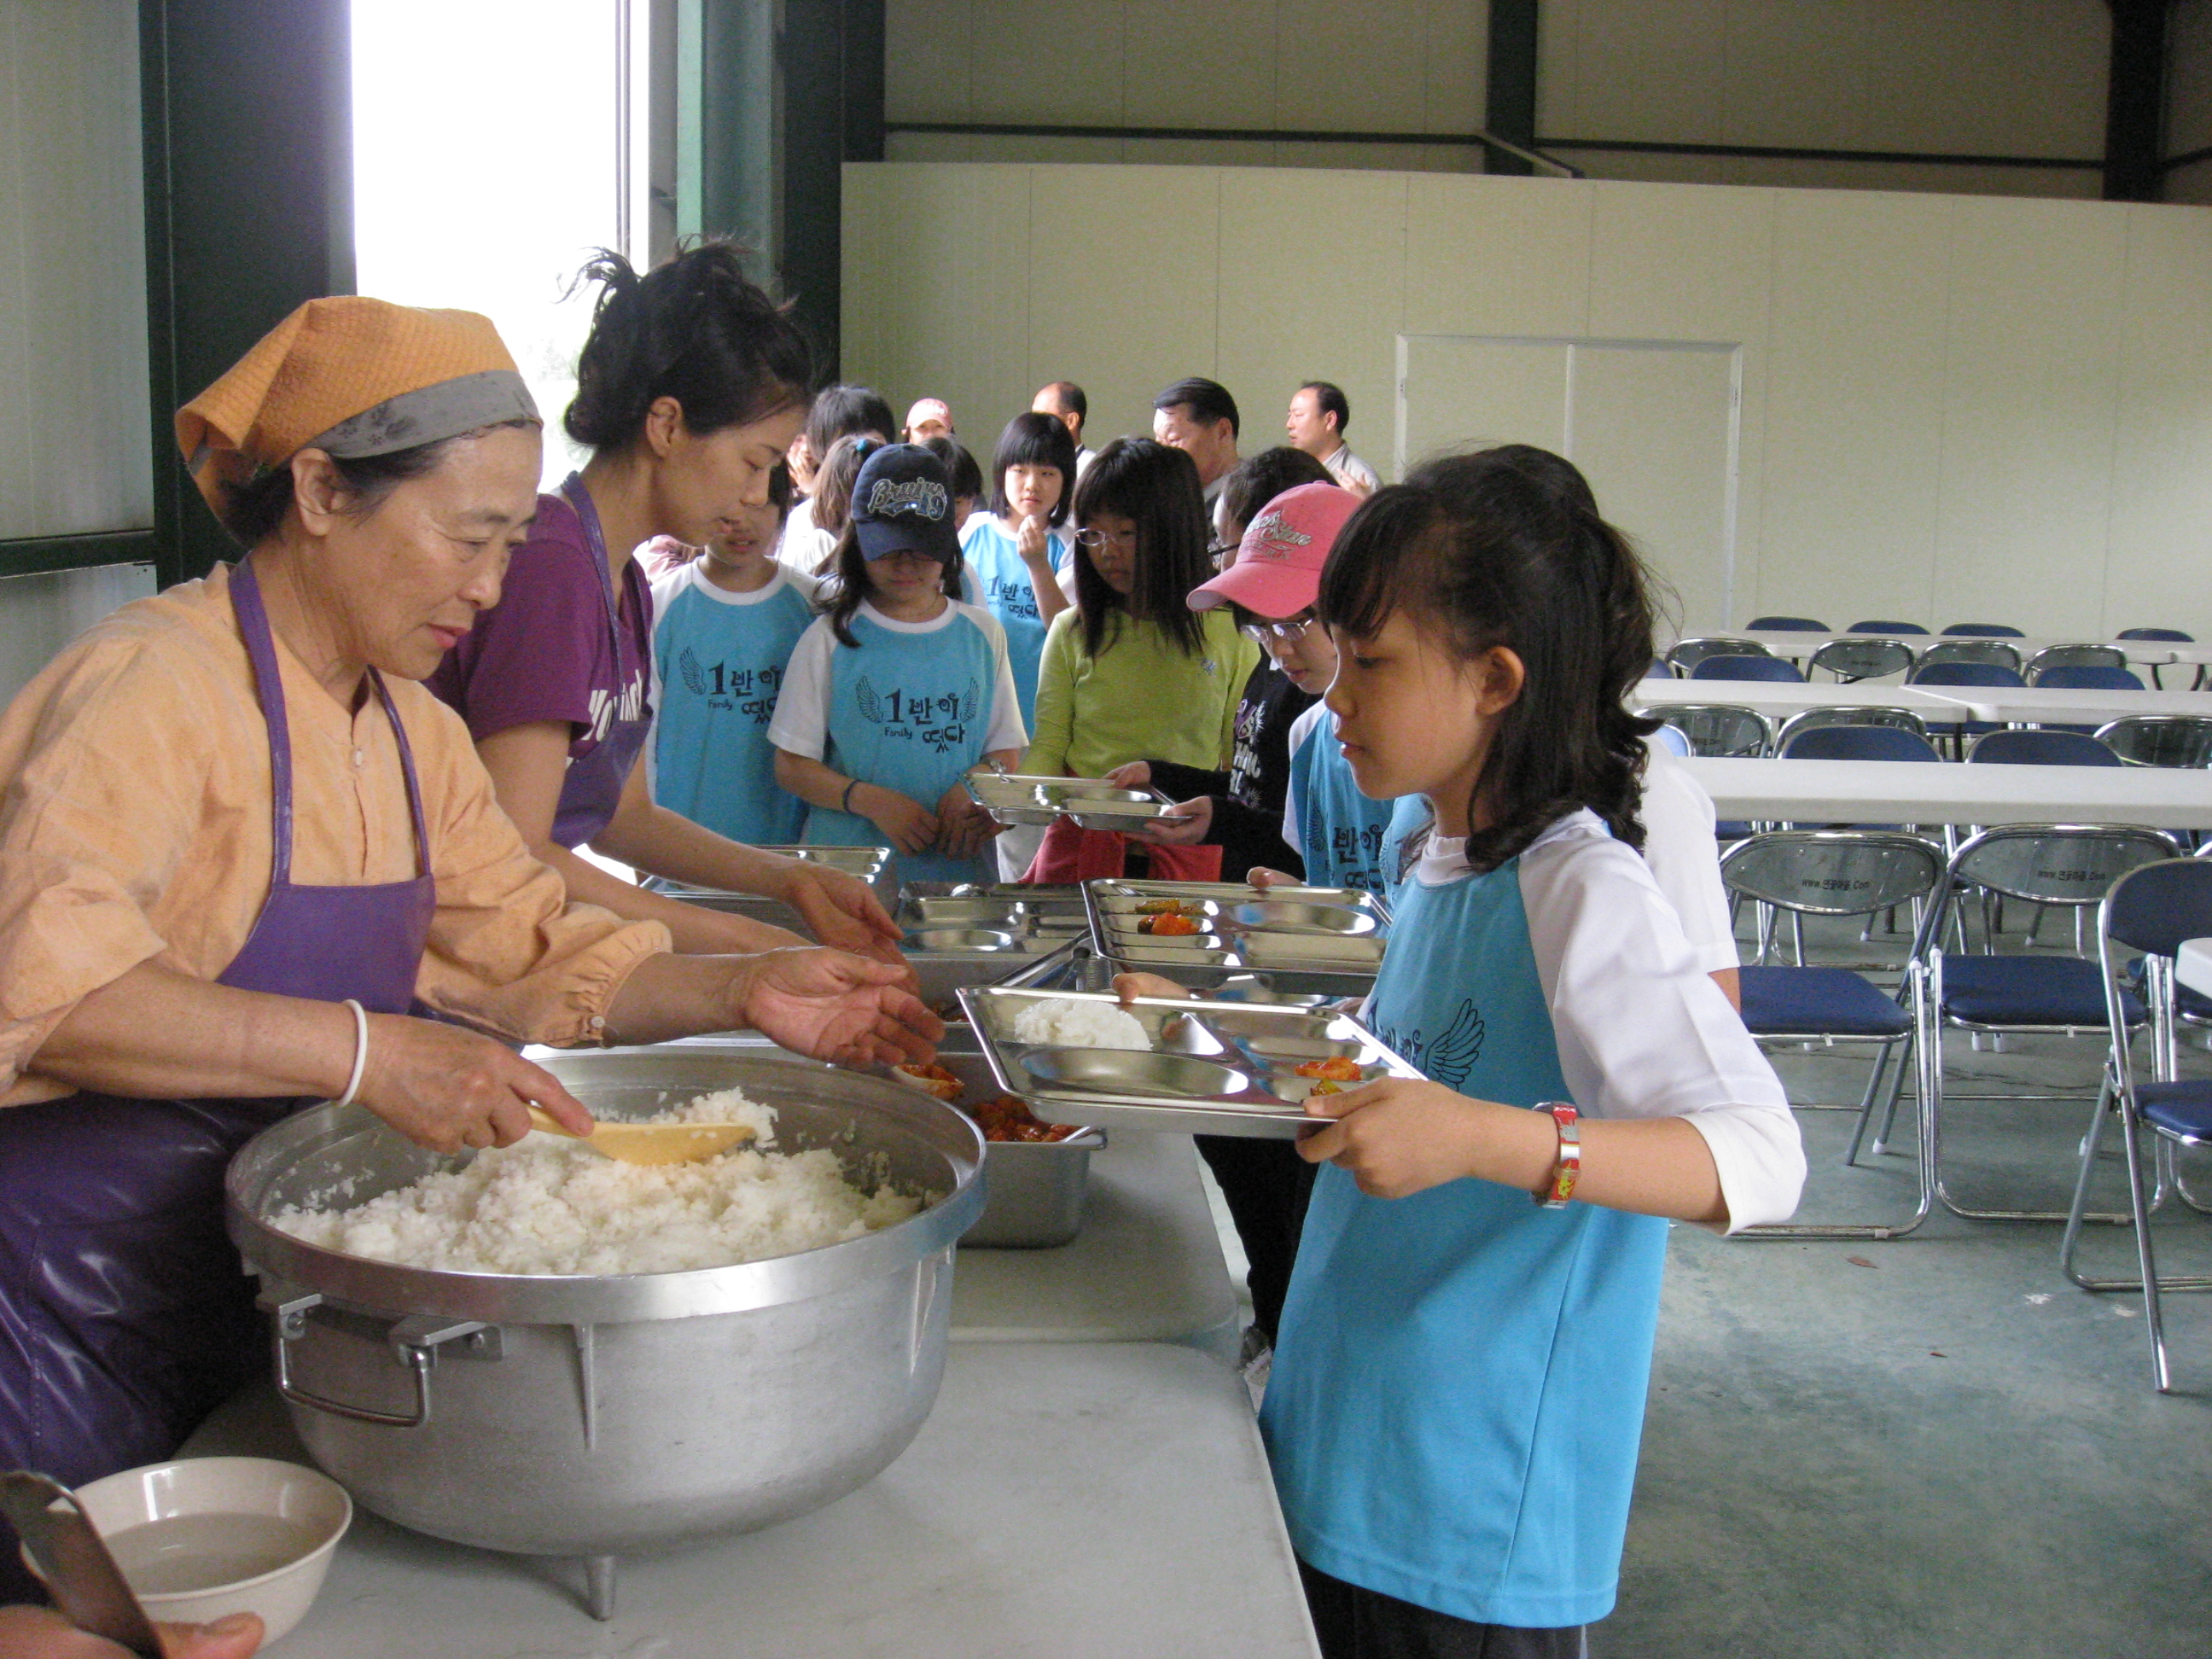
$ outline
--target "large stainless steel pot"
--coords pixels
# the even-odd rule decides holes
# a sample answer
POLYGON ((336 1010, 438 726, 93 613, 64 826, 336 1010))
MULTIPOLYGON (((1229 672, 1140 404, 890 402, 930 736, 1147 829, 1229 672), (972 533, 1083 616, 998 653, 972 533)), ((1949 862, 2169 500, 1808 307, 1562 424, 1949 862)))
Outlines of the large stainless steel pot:
POLYGON ((240 1152, 228 1176, 228 1224, 276 1318, 277 1377, 299 1433, 313 1457, 368 1508, 411 1529, 499 1551, 586 1558, 594 1613, 611 1615, 614 1557, 708 1534, 756 1528, 811 1510, 864 1484, 902 1453, 931 1410, 942 1377, 955 1243, 982 1210, 981 1142, 974 1125, 943 1103, 885 1079, 719 1050, 564 1054, 546 1064, 595 1114, 640 1117, 709 1091, 736 1086, 778 1109, 780 1148, 832 1147, 854 1176, 940 1194, 912 1219, 862 1237, 782 1258, 694 1272, 605 1277, 467 1274, 405 1267, 325 1250, 274 1230, 264 1218, 284 1204, 358 1203, 448 1164, 356 1109, 313 1108, 264 1131, 240 1152))

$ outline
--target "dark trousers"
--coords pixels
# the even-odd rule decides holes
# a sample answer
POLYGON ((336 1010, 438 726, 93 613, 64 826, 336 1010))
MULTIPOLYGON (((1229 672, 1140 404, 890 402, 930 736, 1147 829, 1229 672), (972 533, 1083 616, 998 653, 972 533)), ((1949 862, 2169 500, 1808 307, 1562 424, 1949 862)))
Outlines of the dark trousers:
POLYGON ((1200 1135, 1195 1138, 1198 1148, 1221 1188, 1249 1264, 1248 1280, 1253 1301, 1255 1325, 1273 1344, 1289 1283, 1316 1168, 1299 1157, 1292 1142, 1237 1137, 1200 1135))
POLYGON ((1528 1629, 1472 1622, 1340 1581, 1300 1561, 1298 1568, 1324 1659, 1587 1659, 1586 1626, 1528 1629))

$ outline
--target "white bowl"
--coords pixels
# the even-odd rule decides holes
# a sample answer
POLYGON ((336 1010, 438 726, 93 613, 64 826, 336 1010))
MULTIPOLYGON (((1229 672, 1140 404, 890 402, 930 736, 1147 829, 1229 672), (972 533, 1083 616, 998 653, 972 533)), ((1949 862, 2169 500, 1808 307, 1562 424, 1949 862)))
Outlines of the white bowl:
POLYGON ((350 1524, 353 1506, 345 1491, 325 1475, 299 1464, 252 1457, 207 1457, 149 1465, 107 1476, 75 1489, 81 1508, 109 1547, 146 1613, 154 1620, 200 1625, 245 1610, 260 1615, 270 1644, 294 1629, 318 1595, 336 1548, 350 1524))

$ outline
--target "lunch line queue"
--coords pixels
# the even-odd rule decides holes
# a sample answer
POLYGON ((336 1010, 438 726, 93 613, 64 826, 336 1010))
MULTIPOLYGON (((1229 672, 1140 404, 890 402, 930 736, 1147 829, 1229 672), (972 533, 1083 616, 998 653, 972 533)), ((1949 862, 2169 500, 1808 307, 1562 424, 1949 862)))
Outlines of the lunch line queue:
MULTIPOLYGON (((163 1455, 237 1377, 250 1337, 216 1200, 228 1150, 302 1099, 355 1098, 427 1145, 490 1145, 519 1138, 525 1100, 581 1117, 556 1082, 492 1040, 413 1013, 440 1009, 514 1039, 641 1042, 749 1023, 795 1049, 856 1062, 926 1052, 939 1027, 893 966, 836 951, 758 951, 798 939, 609 882, 612 915, 562 890, 579 843, 683 880, 777 892, 837 943, 891 959, 897 932, 864 890, 714 835, 652 799, 639 761, 651 699, 650 598, 630 550, 662 534, 693 547, 763 505, 801 422, 805 349, 782 314, 710 244, 641 276, 611 259, 565 428, 592 455, 557 495, 537 498, 538 416, 483 319, 343 299, 305 306, 179 417, 192 474, 250 556, 95 626, 23 693, 0 728, 12 781, 0 835, 19 893, 0 927, 10 959, 0 1073, 0 1267, 53 1223, 114 1231, 100 1297, 31 1295, 21 1266, 0 1273, 0 1310, 21 1354, 0 1402, 5 1455, 79 1480, 163 1455), (641 348, 692 317, 674 363, 641 348), (405 682, 435 672, 460 721, 405 682), (102 1376, 102 1389, 56 1391, 60 1372, 102 1376)), ((1204 689, 1214 767, 1229 771, 1256 652, 1205 590, 1240 567, 1311 562, 1312 600, 1352 646, 1328 676, 1333 755, 1364 799, 1423 800, 1393 866, 1400 939, 1369 1011, 1435 1080, 1347 1092, 1297 1154, 1321 1170, 1286 1276, 1265 1428, 1327 1651, 1365 1651, 1364 1631, 1427 1631, 1455 1650, 1570 1651, 1611 1605, 1657 1292, 1656 1215, 1732 1230, 1788 1214, 1803 1170, 1787 1105, 1659 881, 1667 859, 1639 726, 1618 704, 1650 659, 1650 613, 1633 556, 1540 452, 1492 452, 1427 466, 1326 532, 1306 501, 1261 501, 1229 574, 1206 577, 1206 493, 1185 452, 1141 438, 1102 450, 1078 483, 1074 602, 1045 630, 1036 720, 1073 763, 1170 666, 1184 712, 1204 689), (1476 1352, 1435 1337, 1480 1328, 1503 1334, 1476 1352)), ((777 748, 812 810, 861 815, 864 781, 830 763, 871 703, 909 725, 924 693, 945 750, 1024 737, 1004 627, 944 590, 957 556, 952 469, 921 445, 860 453, 831 607, 799 636, 818 640, 822 753, 777 748), (951 685, 852 672, 860 655, 903 669, 931 634, 958 641, 951 685)), ((1255 608, 1275 672, 1310 679, 1327 631, 1255 608)), ((956 858, 988 831, 909 796, 908 840, 956 858)), ((1034 866, 1080 870, 1114 853, 1071 834, 1034 866)), ((1262 708, 1243 782, 1261 775, 1262 708)), ((1219 842, 1152 848, 1221 859, 1219 842)))

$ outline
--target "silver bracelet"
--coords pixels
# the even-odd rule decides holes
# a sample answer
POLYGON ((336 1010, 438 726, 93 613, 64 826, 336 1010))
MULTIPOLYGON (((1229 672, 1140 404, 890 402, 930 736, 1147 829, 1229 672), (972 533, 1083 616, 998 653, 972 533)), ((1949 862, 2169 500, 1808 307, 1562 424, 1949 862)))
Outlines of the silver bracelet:
POLYGON ((348 999, 341 1005, 351 1010, 356 1024, 356 1043, 353 1063, 345 1091, 333 1104, 342 1107, 354 1104, 364 1074, 368 1048, 368 1020, 365 1010, 357 1000, 348 999))

